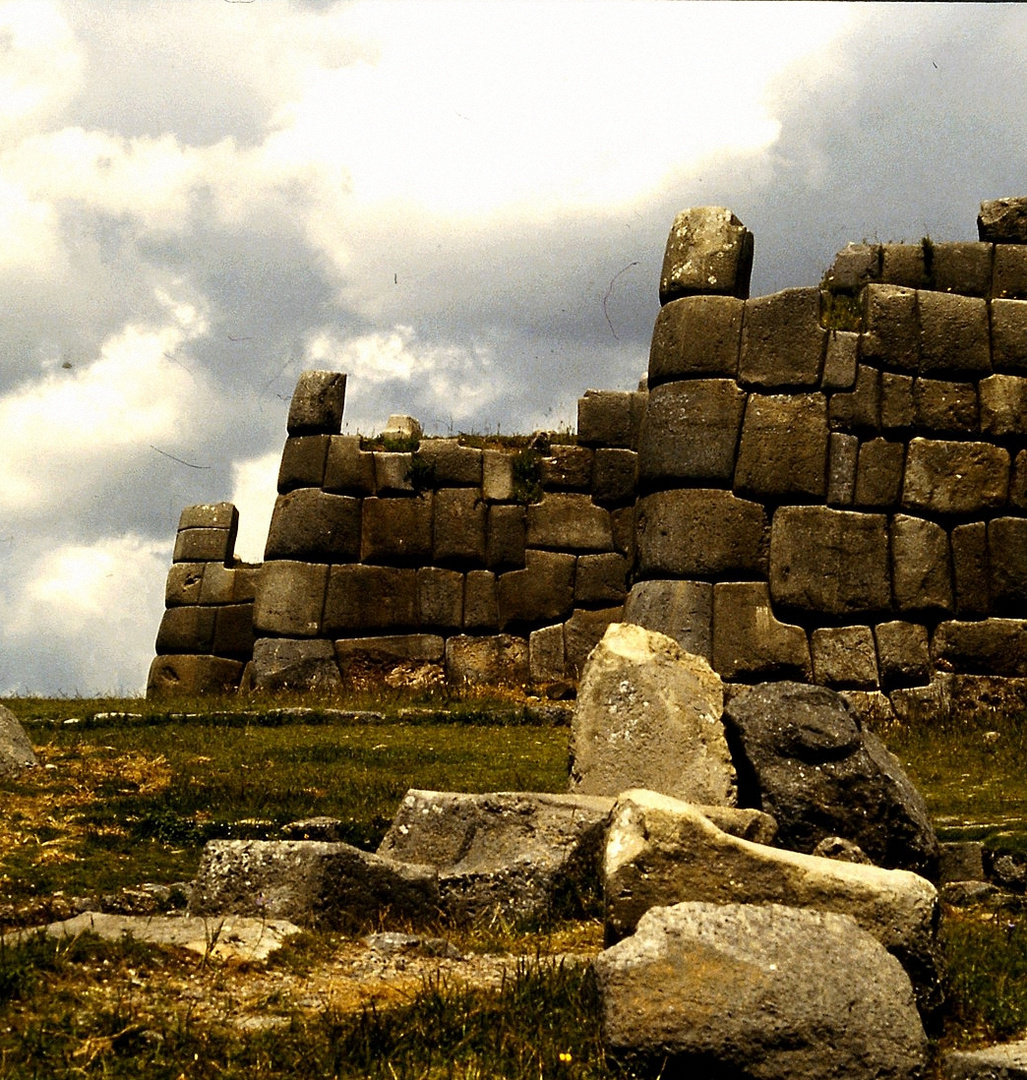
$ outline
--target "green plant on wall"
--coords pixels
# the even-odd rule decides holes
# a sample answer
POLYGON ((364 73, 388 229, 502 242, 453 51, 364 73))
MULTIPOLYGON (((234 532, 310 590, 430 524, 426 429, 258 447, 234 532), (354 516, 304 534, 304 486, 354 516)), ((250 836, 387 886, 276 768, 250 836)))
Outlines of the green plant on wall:
POLYGON ((542 455, 536 449, 526 448, 514 455, 512 464, 514 497, 516 501, 525 504, 540 502, 543 494, 541 477, 542 471, 541 465, 542 455))
POLYGON ((407 476, 415 491, 420 492, 435 489, 435 469, 433 463, 415 451, 411 456, 411 461, 407 476))

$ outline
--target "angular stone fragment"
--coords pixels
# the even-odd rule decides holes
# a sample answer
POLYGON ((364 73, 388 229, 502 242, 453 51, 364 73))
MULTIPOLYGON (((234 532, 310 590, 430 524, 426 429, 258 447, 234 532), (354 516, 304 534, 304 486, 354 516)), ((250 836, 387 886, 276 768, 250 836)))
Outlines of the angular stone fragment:
POLYGON ((813 387, 819 384, 828 334, 820 325, 820 291, 816 288, 786 290, 747 301, 742 326, 738 379, 743 385, 768 389, 788 387, 813 387))
POLYGON ((215 840, 205 846, 189 903, 189 914, 212 916, 234 914, 287 919, 303 927, 355 932, 386 923, 397 926, 429 922, 438 917, 439 902, 437 875, 433 868, 388 859, 344 844, 313 841, 251 841, 215 840))
POLYGON ((30 742, 22 726, 13 713, 4 706, 0 705, 0 778, 16 775, 24 769, 36 765, 37 761, 30 742))
POLYGON ((921 624, 895 620, 876 625, 874 630, 881 676, 885 687, 928 683, 931 675, 930 653, 926 628, 921 624))
POLYGON ((982 201, 977 220, 979 239, 990 243, 1013 244, 1027 243, 1027 199, 1020 197, 1014 197, 982 201))
POLYGON ((526 552, 524 569, 511 571, 500 575, 498 579, 498 593, 500 625, 504 628, 510 624, 552 622, 568 617, 573 606, 573 583, 576 559, 566 552, 531 551, 526 552))
POLYGON ((772 610, 767 585, 763 582, 717 582, 713 588, 713 645, 712 662, 715 670, 725 679, 788 678, 808 679, 811 674, 811 660, 806 634, 802 627, 786 624, 776 619, 772 610))
POLYGON ((458 684, 502 686, 522 686, 529 681, 528 644, 526 639, 505 634, 496 636, 476 637, 461 635, 451 637, 446 640, 445 653, 446 675, 447 682, 458 684))
POLYGON ((687 296, 661 307, 653 332, 649 358, 648 381, 650 391, 667 380, 696 377, 736 379, 744 303, 733 296, 687 296))
POLYGON ((811 648, 814 680, 817 684, 833 687, 846 687, 858 689, 876 689, 879 682, 876 650, 871 629, 865 626, 817 628, 811 635, 811 648))
POLYGON ((603 1031, 610 1051, 642 1058, 648 1068, 667 1076, 750 1077, 768 1080, 844 1077, 848 1080, 916 1080, 923 1071, 928 1046, 907 975, 876 939, 847 915, 773 905, 685 903, 651 910, 642 920, 636 935, 601 953, 595 964, 603 1010, 603 1031))
POLYGON ((717 294, 744 298, 748 297, 753 255, 753 236, 732 212, 724 207, 698 207, 682 211, 675 218, 668 237, 660 279, 659 294, 661 306, 682 296, 701 294, 717 294))
POLYGON ((1001 447, 981 442, 961 442, 913 438, 908 447, 902 499, 903 508, 911 510, 922 510, 943 514, 968 514, 1002 506, 1006 499, 1009 484, 1010 460, 1008 451, 1001 447))
POLYGON ((331 642, 323 639, 260 638, 254 644, 252 661, 247 669, 248 689, 259 692, 295 691, 316 692, 331 692, 341 689, 341 680, 335 652, 331 642))
POLYGON ((265 563, 258 579, 253 619, 256 630, 261 633, 292 637, 315 637, 321 629, 329 569, 327 565, 285 560, 276 560, 265 563))
POLYGON ((954 604, 948 534, 939 524, 921 518, 897 513, 892 521, 892 578, 895 607, 900 612, 952 611, 954 604))
POLYGON ((929 375, 941 373, 971 377, 989 374, 991 370, 988 307, 983 298, 936 292, 920 291, 917 300, 921 337, 920 371, 929 375))
POLYGON ((237 508, 230 502, 220 502, 216 503, 196 504, 184 508, 180 516, 178 530, 199 528, 228 530, 234 534, 238 528, 239 517, 237 508))
POLYGON ((510 793, 466 794, 411 789, 407 792, 378 850, 378 855, 393 861, 431 866, 438 874, 439 904, 446 917, 460 924, 499 917, 512 921, 581 916, 586 905, 598 892, 606 822, 613 804, 613 798, 567 794, 510 793))
POLYGON ((147 684, 147 699, 171 698, 180 696, 222 695, 233 692, 239 687, 245 665, 240 661, 207 655, 180 655, 157 656, 151 664, 147 684))
POLYGON ((668 637, 628 624, 613 624, 589 658, 580 680, 572 730, 571 790, 583 794, 615 795, 628 787, 642 786, 702 803, 735 805, 735 776, 720 720, 723 703, 723 687, 719 678, 704 659, 686 654, 668 637))
POLYGON ((329 494, 315 488, 302 488, 278 497, 272 517, 265 552, 265 559, 303 559, 315 562, 343 562, 359 559, 361 539, 361 501, 353 497, 329 494))
POLYGON ((568 551, 601 552, 613 550, 612 526, 608 512, 592 502, 588 495, 569 493, 547 493, 540 502, 527 507, 526 543, 533 548, 551 548, 564 552, 568 551))
POLYGON ((825 275, 824 284, 829 289, 854 294, 860 292, 865 285, 879 279, 883 253, 881 244, 856 244, 850 243, 836 255, 834 262, 825 275))
POLYGON ((763 501, 797 498, 823 499, 826 493, 828 440, 827 401, 823 394, 771 395, 751 394, 747 403, 732 488, 739 494, 763 501))
POLYGON ((564 680, 566 673, 563 623, 534 630, 529 637, 529 670, 531 681, 537 684, 564 680))
POLYGON ((340 432, 345 400, 346 374, 335 372, 307 370, 300 374, 290 405, 286 427, 290 436, 323 434, 336 435, 340 432))
POLYGON ((583 445, 600 447, 629 449, 633 447, 632 393, 628 391, 608 391, 586 390, 585 395, 578 399, 577 414, 577 428, 579 440, 583 445))
POLYGON ((640 581, 633 585, 625 601, 623 621, 669 636, 686 652, 712 660, 712 648, 713 584, 706 582, 663 580, 640 581))
POLYGON ((416 418, 406 414, 390 414, 381 434, 386 443, 397 441, 410 442, 419 442, 423 434, 422 424, 416 418))

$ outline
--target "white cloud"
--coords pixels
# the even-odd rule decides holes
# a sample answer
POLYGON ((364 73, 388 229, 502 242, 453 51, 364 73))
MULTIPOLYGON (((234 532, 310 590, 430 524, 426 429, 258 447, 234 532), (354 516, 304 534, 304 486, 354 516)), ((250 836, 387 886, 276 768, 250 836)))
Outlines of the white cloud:
POLYGON ((277 495, 277 481, 281 455, 276 451, 259 457, 232 463, 232 493, 230 501, 235 505, 239 513, 239 525, 235 549, 236 556, 247 562, 262 562, 271 518, 277 495))

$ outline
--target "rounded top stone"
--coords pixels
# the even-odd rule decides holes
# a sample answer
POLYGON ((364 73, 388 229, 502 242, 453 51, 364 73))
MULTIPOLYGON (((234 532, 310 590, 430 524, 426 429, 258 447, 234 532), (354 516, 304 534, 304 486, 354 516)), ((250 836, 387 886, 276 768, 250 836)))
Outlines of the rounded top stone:
POLYGON ((686 209, 677 214, 670 230, 660 279, 660 303, 664 304, 684 296, 709 294, 734 296, 743 299, 748 298, 753 256, 753 237, 737 217, 726 207, 709 206, 686 209))

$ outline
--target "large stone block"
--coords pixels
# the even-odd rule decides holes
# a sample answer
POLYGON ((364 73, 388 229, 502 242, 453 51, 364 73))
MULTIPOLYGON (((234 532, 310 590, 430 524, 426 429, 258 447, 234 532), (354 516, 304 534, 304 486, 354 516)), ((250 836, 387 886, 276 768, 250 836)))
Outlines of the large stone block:
POLYGON ((225 604, 217 607, 212 651, 215 655, 247 661, 251 657, 255 639, 252 604, 225 604))
POLYGON ((486 565, 493 570, 524 568, 525 563, 526 537, 526 511, 523 506, 511 504, 498 504, 488 506, 486 545, 486 565))
POLYGON ((880 426, 880 417, 882 373, 870 365, 859 364, 854 389, 850 393, 840 392, 833 393, 829 399, 828 412, 831 429, 853 432, 875 432, 880 426))
POLYGON ((189 528, 179 530, 176 535, 173 557, 174 563, 219 562, 223 564, 230 562, 233 556, 235 537, 235 533, 232 529, 216 528, 189 528))
POLYGON ((357 436, 334 435, 330 439, 325 466, 323 486, 326 491, 357 496, 373 495, 375 491, 374 456, 372 452, 361 449, 361 438, 357 436))
POLYGON ((289 560, 277 560, 265 563, 258 578, 253 619, 258 636, 315 637, 321 630, 329 566, 289 560))
POLYGON ((846 626, 842 627, 824 627, 814 630, 811 635, 811 648, 814 683, 830 687, 868 690, 877 689, 879 682, 877 657, 873 635, 869 626, 846 626))
POLYGON ((456 570, 449 570, 436 567, 422 567, 417 569, 418 605, 418 620, 420 625, 447 628, 459 628, 463 623, 463 609, 465 585, 464 575, 456 570))
POLYGON ((920 372, 929 375, 958 375, 973 377, 989 374, 991 370, 988 305, 983 298, 936 292, 920 291, 917 299, 921 336, 920 372))
POLYGON ((792 678, 807 679, 811 677, 811 658, 805 631, 801 627, 782 623, 774 615, 767 586, 764 582, 717 582, 713 590, 713 667, 723 678, 747 680, 758 678, 792 678))
POLYGON ((401 496, 415 494, 414 475, 414 456, 412 452, 375 450, 372 455, 374 467, 376 492, 380 495, 401 496))
POLYGON ((346 379, 345 373, 309 370, 301 373, 292 397, 287 422, 287 430, 290 436, 296 435, 339 434, 344 410, 346 379))
POLYGON ((891 596, 887 519, 884 515, 860 513, 821 507, 782 507, 775 512, 771 528, 770 551, 770 590, 774 603, 804 611, 841 616, 890 610, 891 596))
POLYGON ((215 604, 252 603, 255 597, 256 582, 262 569, 261 565, 245 564, 236 564, 228 567, 216 562, 203 564, 203 574, 199 600, 200 604, 215 604))
POLYGON ((474 447, 462 445, 457 437, 425 439, 421 441, 416 455, 427 468, 435 487, 458 486, 482 487, 482 451, 474 447))
POLYGON ((867 283, 879 281, 883 253, 881 244, 849 243, 842 251, 836 254, 834 261, 824 276, 824 285, 834 291, 853 294, 859 293, 867 283))
POLYGON ((684 653, 676 643, 665 636, 628 624, 613 624, 589 659, 581 676, 572 726, 570 789, 581 794, 615 795, 627 788, 641 786, 700 803, 728 806, 736 804, 736 779, 721 720, 724 692, 721 680, 704 659, 684 653))
POLYGON ((463 616, 463 627, 468 630, 497 630, 499 626, 498 590, 495 573, 485 570, 471 570, 465 577, 463 616))
POLYGON ((735 379, 737 375, 744 301, 730 296, 691 296, 672 301, 661 308, 654 327, 649 357, 648 380, 650 391, 660 384, 669 380, 694 377, 735 379))
POLYGON ((371 563, 423 564, 431 561, 433 533, 433 496, 429 494, 408 498, 366 498, 362 505, 362 527, 361 560, 371 563))
POLYGON ((183 696, 222 695, 234 692, 239 686, 245 666, 239 661, 208 655, 159 655, 152 661, 149 672, 146 693, 148 699, 163 699, 183 696))
POLYGON ((165 603, 167 607, 198 604, 200 601, 204 570, 207 565, 220 565, 216 563, 191 562, 187 563, 173 563, 168 572, 165 585, 165 603))
POLYGON ((330 435, 305 435, 303 436, 290 436, 284 445, 280 465, 277 484, 278 492, 283 494, 299 487, 323 487, 326 463, 331 439, 330 435))
POLYGON ((881 678, 885 687, 890 688, 898 686, 921 685, 928 683, 931 677, 931 665, 927 632, 925 626, 910 622, 894 620, 878 624, 874 630, 881 678))
POLYGON ((982 380, 979 387, 980 397, 980 428, 985 434, 998 437, 1027 435, 1027 378, 1011 375, 997 374, 982 380))
POLYGON ((992 365, 995 371, 1027 372, 1027 301, 995 299, 990 303, 992 355, 992 365))
POLYGON ((596 610, 576 609, 564 624, 564 646, 565 664, 568 676, 575 679, 579 677, 590 655, 602 639, 610 626, 621 621, 623 617, 623 604, 596 610))
POLYGON ((609 512, 595 505, 588 495, 575 493, 547 493, 540 502, 527 507, 526 526, 526 541, 529 547, 562 551, 587 552, 605 552, 613 550, 612 526, 609 512))
POLYGON ((649 484, 684 481, 729 485, 734 471, 736 450, 747 395, 731 379, 701 379, 667 383, 652 390, 643 423, 639 451, 639 474, 642 482, 649 484))
MULTIPOLYGON (((924 244, 887 243, 880 246, 881 268, 880 279, 882 283, 921 289, 927 287, 928 279, 927 255, 924 244)), ((932 259, 933 263, 933 248, 931 248, 932 259)))
POLYGON ((483 453, 483 471, 482 492, 487 501, 504 502, 513 501, 515 493, 513 467, 513 455, 505 451, 486 449, 483 453))
POLYGON ((231 502, 220 502, 216 503, 196 504, 184 508, 179 519, 178 529, 220 529, 229 530, 234 535, 238 528, 239 517, 237 509, 231 502))
POLYGON ((993 519, 987 524, 987 534, 990 569, 990 592, 994 613, 998 615, 1021 615, 1027 608, 1027 518, 1002 517, 993 519))
POLYGON ((920 332, 916 290, 893 285, 869 284, 863 292, 863 320, 865 329, 860 342, 860 354, 862 362, 899 372, 916 373, 920 364, 920 332))
POLYGON ((566 660, 563 624, 556 624, 530 632, 529 641, 529 669, 531 681, 538 684, 563 680, 566 676, 566 660))
POLYGON ((574 587, 575 603, 580 605, 611 604, 622 604, 627 592, 627 579, 630 568, 627 558, 619 553, 598 554, 578 556, 574 587))
POLYGON ((769 395, 751 394, 747 403, 734 479, 734 489, 741 495, 771 501, 786 498, 825 498, 827 486, 828 438, 827 399, 821 394, 769 395))
POLYGON ((880 384, 880 425, 885 430, 910 428, 914 424, 916 413, 914 401, 914 377, 907 375, 903 375, 890 372, 882 372, 880 384))
POLYGON ((529 550, 525 558, 525 568, 501 574, 498 579, 500 627, 521 623, 548 623, 566 618, 573 608, 573 584, 576 560, 572 554, 529 550))
POLYGON ((982 201, 977 220, 979 239, 986 242, 1004 244, 1020 244, 1027 243, 1027 199, 1020 197, 1013 197, 982 201))
POLYGON ((1003 676, 1011 678, 1027 677, 1027 621, 1009 618, 990 618, 978 621, 944 621, 935 628, 931 643, 931 654, 934 665, 941 671, 961 674, 1003 676))
POLYGON ((640 500, 638 506, 638 576, 643 577, 699 578, 732 575, 743 577, 766 574, 768 525, 764 508, 758 503, 741 499, 726 491, 705 489, 681 489, 657 492, 640 500))
POLYGON ((914 421, 920 434, 971 434, 979 430, 979 418, 977 392, 974 384, 933 379, 917 378, 914 385, 914 421))
POLYGON ((791 387, 814 387, 819 384, 825 353, 827 333, 820 325, 820 290, 815 288, 788 290, 746 301, 742 327, 738 379, 743 385, 768 389, 791 387))
POLYGON ((181 653, 195 653, 199 654, 212 652, 213 646, 216 609, 212 607, 186 606, 166 609, 161 620, 156 640, 156 651, 158 655, 181 653))
POLYGON ((913 438, 908 447, 902 499, 903 508, 942 514, 969 514, 1000 507, 1005 503, 1009 486, 1010 458, 1006 449, 983 442, 962 442, 913 438))
POLYGON ((950 539, 953 569, 955 609, 961 618, 986 616, 990 610, 990 592, 991 586, 987 542, 987 527, 984 521, 957 526, 952 531, 950 539))
POLYGON ((416 627, 418 594, 416 571, 410 568, 345 564, 331 567, 324 609, 324 631, 329 634, 377 630, 406 629, 416 627))
POLYGON ((577 410, 577 430, 580 443, 587 446, 631 449, 634 444, 633 417, 633 394, 629 391, 609 391, 587 390, 584 396, 578 399, 577 410))
POLYGON ((637 493, 638 465, 638 454, 634 450, 613 448, 600 448, 595 451, 593 472, 592 497, 597 504, 608 507, 634 503, 637 493))
POLYGON ((655 908, 642 918, 636 935, 601 953, 595 963, 602 1006, 604 1036, 611 1054, 628 1054, 647 1073, 678 1077, 757 1077, 763 1080, 834 1077, 858 1080, 917 1080, 925 1069, 927 1042, 907 973, 879 942, 847 915, 773 905, 687 903, 655 908))
POLYGON ((458 565, 462 568, 482 568, 486 561, 486 533, 487 505, 476 488, 445 488, 434 492, 433 559, 441 566, 458 565))
POLYGON ((301 488, 278 497, 270 525, 264 559, 300 559, 317 562, 347 562, 359 559, 361 544, 361 501, 353 497, 329 494, 315 488, 301 488))
POLYGON ((259 692, 297 691, 329 693, 341 689, 341 680, 335 652, 331 642, 323 639, 261 638, 254 643, 252 661, 247 669, 248 689, 259 692))
POLYGON ((858 356, 859 334, 854 332, 832 330, 828 333, 821 388, 826 391, 851 391, 855 385, 858 366, 858 356))
POLYGON ((828 450, 827 505, 841 507, 850 506, 854 500, 858 468, 859 440, 857 436, 834 431, 829 436, 828 450))
POLYGON ((682 211, 675 218, 668 237, 660 278, 659 294, 661 306, 684 295, 715 294, 744 298, 748 296, 753 257, 753 236, 731 211, 722 207, 697 207, 682 211))
POLYGON ((968 296, 986 297, 990 295, 993 251, 991 243, 973 242, 946 242, 933 245, 933 255, 931 267, 932 288, 941 292, 953 292, 968 296))
POLYGON ((860 444, 855 491, 853 501, 857 507, 868 508, 891 507, 898 503, 902 484, 905 447, 903 443, 889 441, 882 439, 874 439, 860 444))
POLYGON ((592 483, 593 449, 584 446, 557 444, 551 446, 546 454, 542 456, 539 462, 540 477, 543 489, 547 492, 554 491, 565 491, 585 492, 590 491, 592 483))
POLYGON ((503 634, 494 636, 476 637, 461 635, 447 638, 445 648, 446 679, 449 683, 477 686, 524 686, 530 680, 528 643, 525 638, 503 634))
MULTIPOLYGON (((7 708, 0 704, 0 777, 17 776, 23 769, 33 767, 38 763, 29 739, 22 726, 13 713, 7 708)), ((599 856, 596 861, 597 881, 601 852, 596 852, 599 856)), ((607 809, 607 815, 612 805, 612 799, 607 809)))
POLYGON ((633 585, 625 601, 623 621, 663 634, 673 639, 684 651, 712 660, 713 584, 706 582, 664 580, 647 580, 633 585))
POLYGON ((342 677, 346 680, 367 676, 370 672, 373 678, 387 678, 390 671, 399 668, 408 677, 412 669, 417 673, 433 672, 440 680, 444 655, 444 639, 435 633, 384 635, 341 639, 334 641, 334 651, 342 677))
POLYGON ((952 612, 954 604, 948 533, 939 524, 917 517, 897 513, 892 522, 892 576, 894 603, 898 612, 952 612))
POLYGON ((993 269, 992 286, 992 295, 997 298, 1010 299, 1022 299, 1027 297, 1027 246, 996 245, 993 269))

